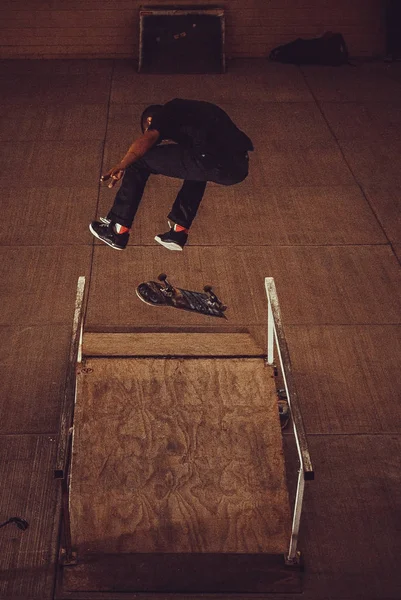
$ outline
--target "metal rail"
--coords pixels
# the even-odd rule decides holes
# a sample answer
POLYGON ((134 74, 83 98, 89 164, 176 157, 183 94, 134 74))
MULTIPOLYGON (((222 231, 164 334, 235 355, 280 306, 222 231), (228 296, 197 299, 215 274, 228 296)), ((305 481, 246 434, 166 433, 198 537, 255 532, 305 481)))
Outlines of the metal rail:
POLYGON ((69 355, 60 423, 60 434, 55 469, 55 478, 61 480, 62 522, 62 547, 60 555, 60 559, 64 565, 71 565, 76 564, 76 554, 72 548, 69 502, 69 470, 71 457, 74 407, 76 394, 76 378, 77 366, 82 360, 82 349, 84 309, 85 277, 81 275, 78 279, 69 355))
POLYGON ((286 560, 290 563, 297 562, 297 546, 302 508, 305 480, 314 480, 314 473, 311 461, 302 417, 296 388, 294 380, 290 357, 284 331, 275 283, 273 277, 265 277, 265 286, 268 303, 267 357, 268 364, 274 365, 274 356, 276 347, 279 359, 287 397, 291 413, 300 466, 299 466, 297 487, 289 548, 286 560))
POLYGON ((82 340, 83 330, 84 308, 85 276, 80 276, 78 279, 74 313, 73 320, 72 331, 63 400, 61 413, 59 442, 56 460, 55 473, 55 477, 59 479, 63 478, 66 472, 69 459, 68 455, 70 443, 70 431, 72 424, 75 399, 76 372, 77 364, 81 361, 82 355, 82 340))

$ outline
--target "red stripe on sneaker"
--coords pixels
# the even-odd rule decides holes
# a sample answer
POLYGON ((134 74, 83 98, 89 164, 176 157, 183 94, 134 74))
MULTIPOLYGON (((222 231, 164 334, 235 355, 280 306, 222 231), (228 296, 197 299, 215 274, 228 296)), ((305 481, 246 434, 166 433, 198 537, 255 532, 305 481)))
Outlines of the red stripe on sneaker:
POLYGON ((184 232, 188 234, 190 230, 180 225, 176 224, 174 226, 174 231, 179 232, 184 232))
POLYGON ((115 230, 117 234, 122 234, 130 231, 129 228, 119 224, 116 224, 115 226, 115 230))

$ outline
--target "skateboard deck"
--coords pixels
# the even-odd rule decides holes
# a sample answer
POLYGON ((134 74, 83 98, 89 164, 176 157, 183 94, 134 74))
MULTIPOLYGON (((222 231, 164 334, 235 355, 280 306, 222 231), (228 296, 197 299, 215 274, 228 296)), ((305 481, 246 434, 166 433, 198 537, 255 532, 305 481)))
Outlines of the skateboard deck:
POLYGON ((213 292, 211 286, 205 286, 203 292, 188 290, 176 287, 169 283, 165 274, 158 275, 158 281, 150 281, 139 284, 136 290, 137 296, 144 302, 153 306, 168 306, 201 314, 222 318, 227 318, 224 313, 227 307, 221 302, 213 292))

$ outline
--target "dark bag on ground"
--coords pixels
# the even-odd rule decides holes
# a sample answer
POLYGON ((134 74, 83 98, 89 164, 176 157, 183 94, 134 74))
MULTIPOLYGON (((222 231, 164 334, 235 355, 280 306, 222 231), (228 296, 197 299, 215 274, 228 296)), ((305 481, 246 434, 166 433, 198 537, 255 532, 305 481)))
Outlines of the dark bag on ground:
POLYGON ((326 32, 324 35, 318 38, 308 39, 299 38, 292 42, 277 47, 270 52, 269 59, 277 62, 295 64, 299 65, 304 64, 310 64, 338 66, 349 63, 349 56, 347 47, 343 36, 339 33, 326 32))

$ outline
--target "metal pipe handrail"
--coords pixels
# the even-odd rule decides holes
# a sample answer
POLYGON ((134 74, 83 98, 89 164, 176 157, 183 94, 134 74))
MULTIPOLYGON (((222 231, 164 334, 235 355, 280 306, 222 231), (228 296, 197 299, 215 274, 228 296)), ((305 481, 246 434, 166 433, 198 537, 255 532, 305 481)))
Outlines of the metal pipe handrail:
POLYGON ((59 441, 56 460, 55 473, 55 477, 59 479, 63 478, 67 470, 68 456, 68 451, 70 436, 70 429, 72 425, 75 398, 76 372, 77 363, 81 358, 82 337, 84 314, 84 305, 85 277, 81 275, 78 279, 74 312, 67 370, 61 414, 59 441))
POLYGON ((277 347, 287 398, 291 412, 294 432, 300 464, 294 510, 291 537, 287 559, 290 563, 296 560, 297 552, 297 545, 302 507, 304 488, 304 481, 314 479, 314 473, 309 452, 307 440, 294 379, 290 357, 284 331, 275 283, 273 277, 265 277, 265 286, 268 302, 267 360, 270 365, 274 365, 274 348, 277 347))

